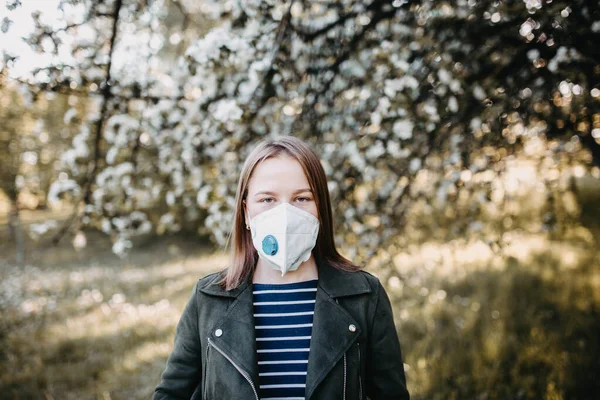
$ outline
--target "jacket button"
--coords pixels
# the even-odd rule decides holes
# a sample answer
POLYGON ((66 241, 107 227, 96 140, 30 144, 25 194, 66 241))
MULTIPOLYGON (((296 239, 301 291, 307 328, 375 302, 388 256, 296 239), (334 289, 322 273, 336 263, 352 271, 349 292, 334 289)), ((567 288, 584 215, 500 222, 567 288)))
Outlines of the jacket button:
POLYGON ((215 332, 215 336, 217 337, 221 337, 223 333, 224 332, 220 329, 217 329, 215 332))
POLYGON ((355 332, 356 330, 356 326, 354 324, 350 324, 348 328, 350 332, 355 332))

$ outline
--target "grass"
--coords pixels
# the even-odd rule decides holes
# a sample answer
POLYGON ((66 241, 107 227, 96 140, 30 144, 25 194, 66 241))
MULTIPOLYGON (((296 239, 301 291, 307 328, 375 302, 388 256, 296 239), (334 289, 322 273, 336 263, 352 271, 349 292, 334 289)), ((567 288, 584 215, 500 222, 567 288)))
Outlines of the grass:
POLYGON ((1 262, 0 306, 2 310, 0 330, 0 389, 3 398, 36 399, 133 399, 150 398, 163 370, 166 358, 171 351, 175 325, 197 279, 224 266, 225 258, 212 248, 181 237, 164 238, 138 246, 127 260, 121 260, 110 253, 110 244, 103 236, 91 234, 89 238, 90 247, 76 254, 67 242, 55 248, 49 247, 28 252, 31 263, 23 267, 16 266, 6 257, 1 262))
MULTIPOLYGON (((409 388, 414 399, 596 399, 599 392, 600 350, 597 338, 600 327, 600 258, 597 241, 588 231, 574 230, 560 240, 519 231, 511 232, 512 238, 502 250, 495 252, 483 243, 457 240, 446 243, 426 242, 407 247, 394 258, 393 267, 376 272, 386 285, 395 308, 395 314, 402 345, 409 388)), ((175 325, 197 279, 226 265, 225 256, 214 248, 183 237, 167 237, 138 244, 128 259, 122 260, 111 254, 108 239, 90 232, 86 249, 76 253, 67 241, 56 247, 27 245, 27 266, 16 266, 8 240, 3 240, 0 262, 0 392, 3 398, 36 399, 150 399, 172 347, 175 325)))
POLYGON ((597 399, 600 392, 600 383, 597 378, 600 371, 600 343, 597 338, 600 331, 600 255, 596 243, 577 240, 550 241, 545 236, 520 233, 499 255, 486 250, 484 246, 457 241, 446 244, 427 244, 415 249, 414 254, 401 254, 396 259, 396 271, 388 274, 388 286, 394 304, 405 357, 407 378, 415 399, 597 399))

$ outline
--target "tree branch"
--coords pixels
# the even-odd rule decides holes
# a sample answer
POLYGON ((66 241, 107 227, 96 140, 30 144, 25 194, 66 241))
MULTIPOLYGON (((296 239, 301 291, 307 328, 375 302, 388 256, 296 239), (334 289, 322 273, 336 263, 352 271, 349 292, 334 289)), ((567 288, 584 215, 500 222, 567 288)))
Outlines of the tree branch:
POLYGON ((264 89, 271 83, 271 80, 275 73, 275 64, 280 52, 282 42, 288 29, 291 25, 290 21, 291 19, 291 9, 294 1, 292 1, 286 13, 283 17, 277 29, 274 48, 272 52, 271 61, 268 71, 265 74, 264 78, 254 91, 252 98, 259 98, 255 101, 251 101, 249 106, 250 112, 249 120, 252 120, 257 115, 258 110, 262 108, 268 99, 268 91, 264 89))
POLYGON ((143 100, 155 103, 162 100, 166 100, 177 101, 185 99, 185 96, 155 96, 144 94, 140 92, 127 95, 111 92, 107 94, 103 92, 96 93, 89 90, 84 90, 72 89, 66 82, 52 86, 45 84, 35 84, 18 78, 6 77, 10 80, 17 83, 28 87, 33 90, 49 93, 55 93, 67 95, 72 95, 80 97, 85 97, 100 96, 123 101, 132 100, 143 100))
MULTIPOLYGON (((118 31, 119 15, 120 10, 123 4, 123 0, 115 0, 115 3, 112 15, 113 20, 109 45, 108 61, 106 75, 102 90, 103 99, 100 112, 100 117, 96 123, 94 143, 94 157, 92 161, 92 166, 84 183, 82 199, 85 205, 90 204, 91 190, 93 182, 96 177, 98 167, 98 163, 101 156, 101 151, 100 147, 103 129, 108 107, 108 103, 111 97, 110 87, 111 81, 111 69, 113 58, 113 54, 118 31)), ((77 201, 73 214, 68 223, 63 226, 59 233, 53 237, 52 242, 57 244, 73 222, 75 220, 79 221, 80 217, 77 201)))

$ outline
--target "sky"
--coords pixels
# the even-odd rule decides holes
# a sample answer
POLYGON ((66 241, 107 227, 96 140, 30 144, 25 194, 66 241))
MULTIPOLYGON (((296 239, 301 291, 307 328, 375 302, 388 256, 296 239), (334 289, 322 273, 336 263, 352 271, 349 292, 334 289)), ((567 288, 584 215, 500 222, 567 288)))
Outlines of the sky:
MULTIPOLYGON (((47 76, 44 72, 40 72, 34 79, 29 72, 34 69, 54 64, 69 65, 78 65, 72 54, 72 47, 82 41, 94 42, 97 32, 87 26, 79 27, 75 35, 71 32, 58 35, 62 42, 58 50, 58 55, 52 55, 53 46, 48 46, 47 51, 35 52, 23 39, 32 33, 34 25, 31 14, 37 11, 41 12, 40 20, 51 27, 54 32, 58 32, 68 23, 75 23, 82 20, 86 10, 84 4, 75 5, 68 3, 62 4, 63 9, 58 8, 62 0, 20 0, 21 5, 11 11, 5 6, 15 0, 0 0, 0 26, 5 17, 12 21, 8 31, 4 34, 0 29, 0 64, 3 58, 1 54, 6 53, 18 57, 14 65, 9 68, 9 77, 22 80, 28 80, 32 83, 44 82, 47 76), (65 15, 69 17, 69 21, 65 21, 65 15)), ((129 32, 126 28, 120 34, 120 40, 114 52, 113 65, 114 70, 122 70, 127 62, 127 68, 131 75, 138 79, 148 73, 148 66, 143 62, 138 61, 148 59, 148 52, 155 53, 162 45, 159 35, 150 33, 133 26, 135 32, 129 32)), ((52 42, 47 38, 47 45, 52 42)), ((156 70, 161 69, 153 65, 156 70)))
POLYGON ((12 1, 4 0, 0 0, 0 23, 6 17, 13 21, 7 33, 0 32, 0 54, 6 52, 12 55, 17 55, 19 58, 10 74, 13 77, 22 77, 33 68, 45 65, 51 61, 52 57, 48 55, 44 55, 34 52, 22 39, 32 32, 33 26, 31 14, 35 11, 40 11, 42 21, 57 25, 61 23, 61 12, 58 7, 59 0, 21 0, 21 5, 11 11, 6 8, 6 4, 12 1))

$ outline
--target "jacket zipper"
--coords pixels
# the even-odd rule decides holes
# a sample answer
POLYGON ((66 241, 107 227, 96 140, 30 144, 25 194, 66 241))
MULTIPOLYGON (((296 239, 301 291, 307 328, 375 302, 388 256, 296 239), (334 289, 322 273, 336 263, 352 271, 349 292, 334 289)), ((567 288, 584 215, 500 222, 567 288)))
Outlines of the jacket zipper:
POLYGON ((346 398, 346 394, 347 376, 347 360, 346 353, 344 353, 343 360, 344 368, 344 372, 343 391, 343 400, 347 399, 346 398))
MULTIPOLYGON (((343 400, 347 399, 346 398, 347 375, 347 357, 346 352, 344 352, 343 359, 344 374, 343 379, 343 400)), ((337 298, 336 297, 335 301, 339 306, 339 302, 337 298)))
POLYGON ((204 376, 203 385, 203 390, 204 394, 203 395, 203 399, 206 400, 207 398, 207 379, 208 373, 207 375, 208 370, 209 360, 209 351, 210 345, 207 345, 206 349, 205 366, 204 376))
POLYGON ((361 364, 361 360, 360 353, 361 355, 360 349, 360 345, 357 341, 358 354, 359 366, 359 400, 362 400, 362 381, 361 370, 362 366, 361 364))
POLYGON ((252 389, 255 396, 256 400, 260 400, 256 389, 254 384, 251 379, 246 373, 246 372, 241 369, 233 360, 218 347, 212 342, 210 338, 208 340, 208 345, 213 347, 231 363, 246 380, 250 385, 252 389))

